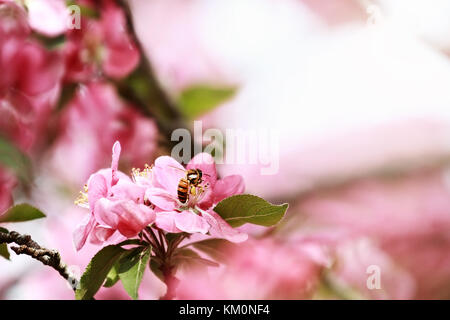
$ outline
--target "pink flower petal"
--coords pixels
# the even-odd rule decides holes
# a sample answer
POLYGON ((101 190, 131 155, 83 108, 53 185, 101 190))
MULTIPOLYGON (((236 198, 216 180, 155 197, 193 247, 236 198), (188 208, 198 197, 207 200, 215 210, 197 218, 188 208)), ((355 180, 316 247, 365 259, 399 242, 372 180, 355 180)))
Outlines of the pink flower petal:
POLYGON ((164 189, 158 188, 150 188, 146 190, 145 194, 145 198, 147 199, 153 204, 157 207, 163 210, 167 211, 171 211, 175 209, 178 205, 178 202, 176 198, 171 194, 164 189))
POLYGON ((84 245, 90 233, 93 229, 96 223, 95 217, 94 216, 90 214, 90 215, 86 217, 84 221, 74 230, 73 235, 73 240, 76 250, 79 251, 84 245))
POLYGON ((102 66, 106 74, 114 78, 120 78, 125 76, 131 72, 137 65, 139 63, 140 55, 136 45, 131 39, 127 32, 126 20, 123 11, 112 2, 108 2, 103 8, 102 17, 102 29, 104 33, 104 40, 106 47, 106 56, 102 66))
POLYGON ((93 229, 91 233, 90 242, 94 244, 100 245, 104 243, 106 241, 114 234, 116 230, 106 226, 96 225, 93 229))
POLYGON ((61 34, 66 31, 67 20, 69 17, 68 11, 64 2, 59 0, 34 0, 32 1, 27 1, 28 17, 29 23, 32 28, 38 32, 47 36, 53 37, 61 34))
POLYGON ((108 187, 107 182, 104 176, 101 174, 96 173, 89 178, 88 183, 88 196, 89 206, 91 210, 94 210, 96 202, 100 199, 107 196, 108 191, 108 187))
POLYGON ((245 185, 242 176, 238 175, 231 175, 217 181, 214 190, 214 203, 218 203, 224 199, 234 195, 241 194, 245 191, 245 185))
POLYGON ((185 232, 192 233, 199 233, 206 234, 208 231, 210 226, 207 222, 202 216, 198 215, 191 211, 186 210, 182 212, 175 215, 175 224, 177 228, 185 232))
POLYGON ((119 179, 116 185, 113 186, 110 191, 109 199, 114 200, 132 200, 137 203, 142 203, 143 205, 144 200, 145 188, 135 184, 130 180, 119 179))
POLYGON ((203 174, 203 180, 209 184, 209 188, 214 188, 217 178, 217 174, 215 164, 213 157, 209 154, 205 153, 201 153, 194 156, 188 164, 186 168, 189 169, 200 169, 203 174))
POLYGON ((204 218, 190 211, 177 212, 177 211, 170 211, 166 212, 160 212, 155 215, 157 215, 155 223, 158 227, 168 232, 175 233, 183 232, 192 233, 199 233, 206 234, 209 229, 209 225, 204 218))
POLYGON ((119 141, 116 141, 113 146, 112 151, 112 161, 111 165, 112 175, 112 183, 110 184, 114 185, 118 182, 118 178, 119 179, 117 175, 118 165, 119 160, 121 151, 121 146, 119 141))
POLYGON ((112 201, 105 198, 101 198, 96 203, 93 212, 96 219, 100 224, 108 226, 113 228, 117 228, 119 217, 113 212, 115 205, 120 201, 112 201))
POLYGON ((237 243, 242 242, 247 240, 248 236, 247 234, 239 232, 237 229, 234 229, 215 212, 211 210, 207 211, 201 210, 202 215, 205 219, 210 225, 209 231, 211 236, 225 239, 229 241, 237 243))
POLYGON ((130 43, 113 44, 109 44, 106 51, 106 56, 102 66, 105 73, 113 78, 121 78, 129 74, 137 65, 139 61, 140 57, 139 52, 136 47, 133 43, 129 42, 130 43))
POLYGON ((153 210, 147 206, 140 204, 139 205, 131 201, 122 201, 114 205, 112 209, 111 214, 116 214, 118 222, 116 226, 119 232, 126 237, 132 237, 136 235, 143 229, 148 225, 154 222, 156 216, 153 210))
POLYGON ((175 222, 175 218, 179 213, 180 212, 176 212, 172 211, 173 212, 160 212, 156 213, 155 225, 159 228, 167 232, 172 233, 179 233, 183 231, 179 229, 178 229, 175 222))
POLYGON ((154 174, 157 182, 160 186, 174 196, 177 197, 177 190, 180 179, 182 179, 186 175, 184 167, 174 159, 168 156, 160 156, 155 161, 155 165, 153 169, 154 174))
POLYGON ((0 1, 0 33, 22 37, 28 35, 30 31, 30 27, 28 21, 28 15, 23 6, 19 5, 14 1, 8 0, 10 1, 0 1))
MULTIPOLYGON (((28 95, 36 95, 51 91, 53 89, 57 86, 64 73, 63 57, 59 52, 49 51, 37 43, 29 41, 21 44, 13 62, 16 64, 17 71, 20 76, 18 80, 17 86, 19 90, 28 95)), ((8 66, 6 67, 10 68, 13 66, 8 66)))

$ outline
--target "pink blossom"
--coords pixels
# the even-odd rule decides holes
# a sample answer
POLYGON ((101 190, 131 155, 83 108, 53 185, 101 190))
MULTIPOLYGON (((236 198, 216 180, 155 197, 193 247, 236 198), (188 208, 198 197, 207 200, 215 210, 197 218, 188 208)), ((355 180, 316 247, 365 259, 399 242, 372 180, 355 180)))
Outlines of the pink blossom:
POLYGON ((7 34, 17 36, 25 36, 29 34, 30 28, 28 24, 26 11, 20 6, 12 0, 0 0, 0 34, 4 35, 7 34))
POLYGON ((260 240, 250 240, 236 248, 220 248, 226 257, 226 264, 219 268, 210 268, 207 273, 203 268, 187 270, 181 275, 181 282, 176 294, 179 299, 302 299, 310 297, 319 283, 320 273, 324 265, 318 262, 317 256, 325 255, 320 246, 297 242, 283 242, 273 239, 262 239, 260 240))
POLYGON ((82 193, 80 199, 76 202, 80 205, 85 206, 90 209, 90 214, 77 228, 74 233, 74 244, 79 251, 84 245, 89 236, 92 243, 100 244, 115 236, 119 239, 128 238, 135 236, 144 228, 155 220, 155 215, 154 210, 144 204, 144 197, 145 189, 133 183, 130 178, 118 170, 118 165, 121 149, 120 143, 116 142, 113 147, 112 163, 110 169, 103 169, 92 175, 88 180, 86 193, 82 193))
POLYGON ((66 31, 68 18, 69 18, 68 12, 64 0, 33 0, 31 1, 27 1, 28 19, 30 26, 36 31, 47 36, 53 37, 62 34, 66 31))
POLYGON ((173 158, 166 156, 159 157, 155 160, 155 164, 151 172, 152 186, 146 189, 145 196, 156 208, 156 225, 165 231, 174 233, 181 232, 209 234, 214 237, 226 239, 233 242, 241 242, 247 240, 247 235, 242 233, 228 225, 217 213, 212 210, 214 205, 223 199, 244 191, 244 183, 241 176, 230 176, 218 181, 214 160, 209 154, 201 153, 194 157, 187 165, 186 169, 173 158), (195 189, 195 194, 190 193, 187 203, 183 204, 178 200, 177 191, 180 180, 186 176, 186 170, 199 168, 202 172, 203 183, 195 189))
POLYGON ((335 248, 337 265, 336 275, 358 289, 367 297, 387 299, 438 299, 447 298, 446 289, 450 282, 450 239, 448 235, 450 228, 450 199, 447 173, 440 170, 419 172, 394 179, 366 178, 328 192, 316 192, 301 200, 297 208, 293 208, 292 212, 302 212, 302 226, 297 231, 313 228, 315 234, 326 234, 328 238, 323 241, 335 248), (366 269, 371 265, 377 265, 381 268, 383 292, 368 290, 365 284, 367 277, 366 269))
MULTIPOLYGON (((50 216, 42 227, 44 230, 45 240, 43 240, 47 247, 55 249, 60 253, 64 261, 75 275, 79 277, 85 269, 92 258, 99 250, 99 246, 90 243, 86 243, 82 250, 78 252, 74 249, 72 239, 66 235, 72 231, 74 226, 85 214, 83 208, 75 207, 71 206, 68 210, 64 210, 56 215, 50 216)), ((32 271, 25 274, 19 274, 20 278, 20 282, 14 286, 15 295, 14 299, 53 299, 74 300, 74 293, 71 287, 63 280, 59 274, 52 269, 45 266, 41 266, 37 265, 32 271)), ((157 299, 164 289, 159 280, 147 269, 139 290, 139 299, 157 299)), ((95 299, 100 300, 106 299, 111 300, 125 300, 130 298, 120 282, 110 288, 102 287, 95 296, 95 299)))
POLYGON ((0 2, 0 67, 2 74, 0 81, 0 109, 5 116, 0 119, 1 132, 20 146, 23 150, 28 151, 35 142, 47 125, 47 117, 57 99, 64 68, 63 62, 60 53, 46 50, 37 42, 27 38, 30 31, 26 19, 26 14, 23 8, 12 2, 0 2))
POLYGON ((143 116, 134 106, 126 103, 120 99, 113 86, 105 83, 91 83, 87 86, 82 86, 68 104, 62 114, 59 125, 58 136, 48 156, 48 164, 51 171, 57 174, 59 178, 69 185, 77 188, 87 180, 90 174, 106 166, 110 160, 111 145, 116 141, 120 141, 124 151, 121 160, 122 167, 129 169, 140 166, 145 162, 153 159, 157 144, 158 132, 156 124, 154 120, 143 116))
MULTIPOLYGON (((126 19, 122 10, 112 1, 101 1, 100 20, 91 19, 87 17, 81 17, 81 29, 75 29, 67 31, 67 42, 64 49, 66 59, 67 79, 73 81, 84 81, 88 80, 97 73, 103 72, 108 76, 114 78, 120 78, 129 74, 139 63, 140 55, 136 45, 127 31, 126 19)), ((94 6, 89 1, 84 5, 91 7, 95 10, 94 6)))
POLYGON ((59 82, 63 69, 58 53, 48 51, 36 42, 28 40, 29 30, 25 16, 24 9, 11 2, 4 3, 0 2, 0 15, 2 18, 0 21, 0 47, 1 45, 0 65, 3 73, 0 82, 0 93, 3 95, 5 91, 12 88, 22 93, 27 96, 34 96, 50 90, 59 82))

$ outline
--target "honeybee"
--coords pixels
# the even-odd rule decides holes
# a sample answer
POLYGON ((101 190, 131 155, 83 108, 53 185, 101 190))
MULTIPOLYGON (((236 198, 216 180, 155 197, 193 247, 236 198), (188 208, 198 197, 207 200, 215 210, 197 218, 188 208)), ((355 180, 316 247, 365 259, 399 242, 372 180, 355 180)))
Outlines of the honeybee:
MULTIPOLYGON (((180 179, 177 190, 178 199, 182 204, 186 204, 189 199, 189 195, 193 195, 193 196, 197 195, 197 187, 200 187, 202 192, 204 190, 199 186, 203 181, 202 176, 203 178, 203 172, 199 169, 190 169, 186 171, 186 176, 180 179)), ((207 174, 204 175, 208 176, 207 174)))

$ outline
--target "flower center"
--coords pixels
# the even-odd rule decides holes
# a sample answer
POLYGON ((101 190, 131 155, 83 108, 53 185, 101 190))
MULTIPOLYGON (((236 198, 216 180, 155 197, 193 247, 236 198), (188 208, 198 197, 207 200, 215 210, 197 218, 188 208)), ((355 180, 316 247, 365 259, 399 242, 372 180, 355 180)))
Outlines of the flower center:
POLYGON ((73 202, 80 207, 89 208, 88 195, 88 186, 84 184, 83 191, 80 191, 79 194, 78 198, 73 202))

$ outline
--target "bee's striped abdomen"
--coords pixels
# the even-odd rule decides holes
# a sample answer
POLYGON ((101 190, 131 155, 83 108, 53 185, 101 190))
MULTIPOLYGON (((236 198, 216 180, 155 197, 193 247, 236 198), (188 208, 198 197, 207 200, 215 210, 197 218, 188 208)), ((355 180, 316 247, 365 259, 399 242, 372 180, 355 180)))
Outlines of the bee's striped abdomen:
POLYGON ((188 199, 188 195, 189 183, 187 179, 184 178, 180 180, 177 191, 179 201, 182 203, 186 203, 188 199))

